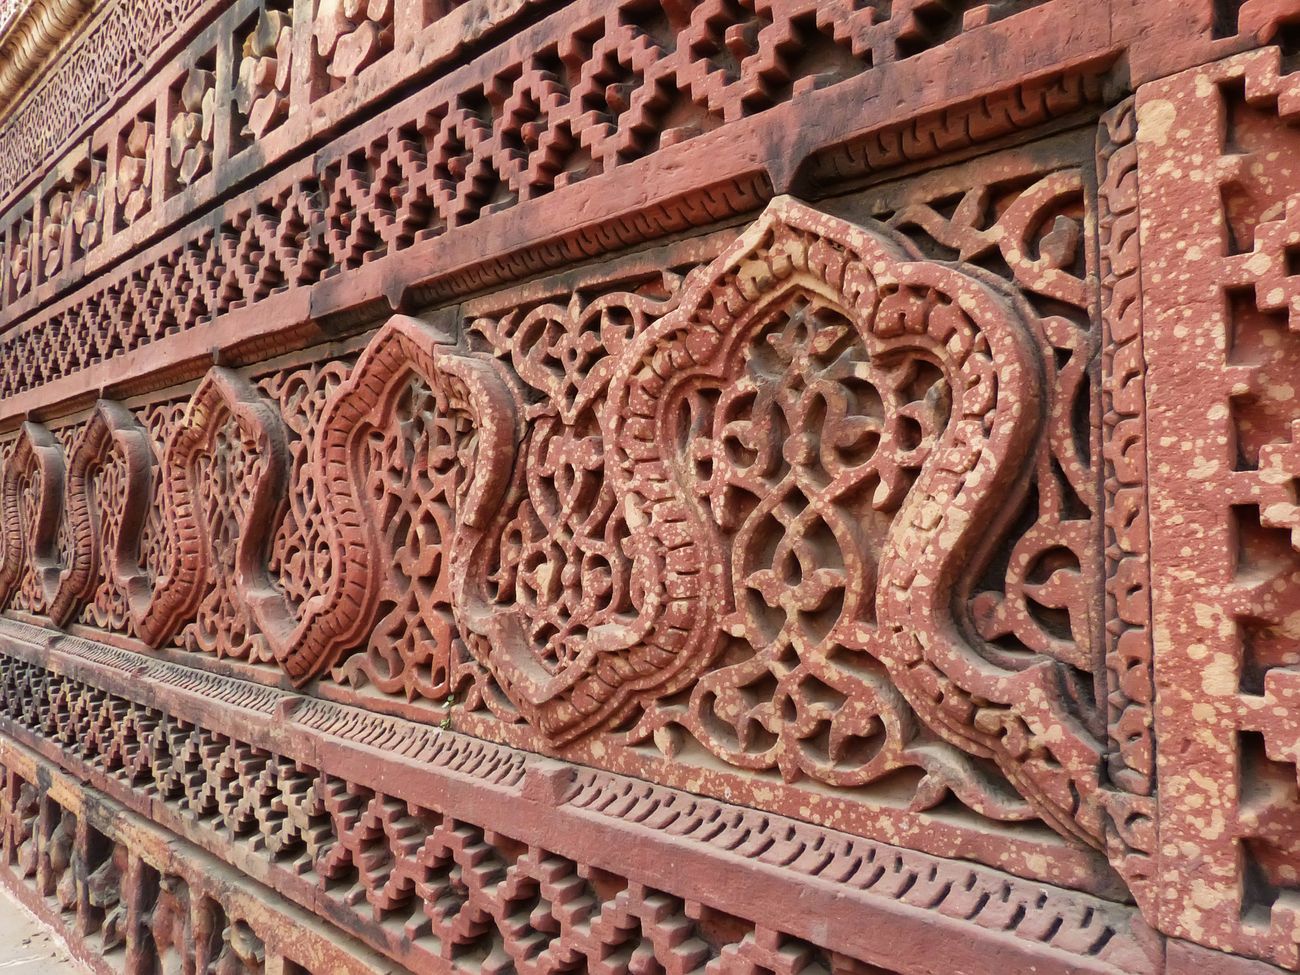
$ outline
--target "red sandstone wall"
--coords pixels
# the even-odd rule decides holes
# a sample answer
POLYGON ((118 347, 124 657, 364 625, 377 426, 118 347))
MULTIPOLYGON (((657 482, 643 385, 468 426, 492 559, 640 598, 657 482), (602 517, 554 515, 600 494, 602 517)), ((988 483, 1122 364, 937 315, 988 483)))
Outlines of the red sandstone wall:
POLYGON ((97 972, 416 972, 853 975, 883 973, 1254 973, 1300 969, 1300 405, 1300 170, 1296 164, 1300 9, 1283 2, 851 0, 302 0, 118 3, 88 12, 0 120, 0 880, 66 933, 97 972))

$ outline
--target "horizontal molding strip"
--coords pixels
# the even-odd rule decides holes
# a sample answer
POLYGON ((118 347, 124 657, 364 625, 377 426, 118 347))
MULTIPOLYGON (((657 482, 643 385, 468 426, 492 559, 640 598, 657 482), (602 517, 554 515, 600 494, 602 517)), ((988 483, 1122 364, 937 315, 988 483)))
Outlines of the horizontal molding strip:
POLYGON ((101 712, 123 715, 134 705, 164 712, 175 720, 365 789, 420 806, 581 863, 681 897, 820 945, 853 945, 859 959, 876 965, 914 958, 910 972, 985 971, 990 957, 1024 967, 1053 957, 1063 973, 1154 972, 1134 909, 966 863, 952 862, 606 773, 536 756, 449 732, 151 660, 141 655, 5 620, 0 638, 0 655, 7 659, 0 730, 113 797, 312 910, 323 910, 332 921, 395 958, 404 943, 387 927, 319 894, 312 883, 220 829, 220 820, 197 821, 149 788, 131 784, 129 772, 104 768, 108 730, 87 734, 101 712), (68 706, 54 733, 42 730, 44 704, 16 689, 23 670, 68 706), (79 684, 95 701, 72 705, 81 692, 79 684))

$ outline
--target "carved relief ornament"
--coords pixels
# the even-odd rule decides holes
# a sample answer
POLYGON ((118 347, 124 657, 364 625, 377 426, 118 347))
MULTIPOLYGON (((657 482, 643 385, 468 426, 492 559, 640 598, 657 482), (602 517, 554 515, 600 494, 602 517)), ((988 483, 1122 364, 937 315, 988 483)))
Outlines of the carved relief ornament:
POLYGON ((25 422, 4 469, 3 488, 4 556, 0 568, 0 607, 9 604, 22 581, 24 569, 33 574, 35 583, 46 601, 52 599, 57 589, 62 568, 59 563, 57 533, 64 493, 64 462, 62 448, 47 428, 38 423, 25 422))
POLYGON ((192 619, 209 583, 212 569, 211 546, 204 514, 200 509, 199 458, 212 454, 219 429, 226 420, 232 419, 256 460, 241 489, 248 497, 235 554, 235 586, 250 606, 284 599, 267 576, 266 549, 282 500, 288 473, 284 425, 276 409, 239 375, 221 367, 213 367, 192 396, 181 423, 168 440, 162 463, 164 528, 174 548, 167 572, 150 583, 138 564, 127 558, 117 571, 131 581, 127 596, 134 626, 140 638, 157 647, 192 619))
MULTIPOLYGON (((852 224, 781 197, 716 260, 688 275, 676 300, 616 347, 544 434, 530 422, 530 392, 504 361, 417 319, 397 315, 380 329, 323 410, 312 448, 330 571, 299 608, 291 602, 269 569, 269 552, 289 478, 287 433, 276 406, 241 375, 214 367, 196 390, 162 457, 162 506, 171 559, 152 581, 138 564, 139 500, 148 490, 143 433, 124 410, 102 403, 74 452, 71 567, 61 578, 38 540, 61 618, 86 598, 96 550, 89 538, 86 473, 111 443, 127 457, 132 488, 111 560, 139 638, 158 646, 186 626, 218 574, 202 500, 200 460, 217 450, 219 429, 234 429, 245 458, 234 479, 240 497, 230 583, 238 604, 295 684, 311 680, 363 644, 380 605, 385 567, 372 557, 383 528, 367 495, 366 443, 393 421, 396 404, 413 379, 426 383, 451 418, 452 460, 463 469, 442 556, 449 560, 455 625, 471 656, 491 674, 521 716, 557 745, 625 722, 656 699, 692 687, 714 662, 727 635, 769 645, 778 633, 811 660, 839 645, 871 657, 922 724, 963 753, 994 762, 1013 786, 1059 831, 1099 844, 1095 797, 1102 749, 1071 712, 1060 663, 1042 654, 1016 670, 984 649, 954 606, 961 579, 986 561, 1027 491, 1022 468, 1040 438, 1044 397, 1041 358, 1022 305, 957 266, 915 259, 887 227, 852 224), (812 378, 807 403, 816 416, 777 444, 768 461, 797 472, 799 503, 828 525, 835 544, 814 541, 800 515, 771 511, 786 526, 768 568, 748 564, 759 537, 733 531, 736 517, 700 468, 692 406, 708 388, 724 398, 766 346, 796 360, 847 347, 862 405, 812 378), (500 586, 503 531, 520 504, 534 465, 574 462, 600 473, 597 490, 612 494, 610 529, 626 558, 627 596, 614 613, 597 598, 575 598, 563 634, 539 645, 536 606, 500 586), (877 416, 870 389, 886 369, 921 362, 934 381, 919 404, 891 394, 877 416), (871 512, 853 539, 838 505, 848 482, 868 484, 871 512), (552 450, 541 441, 582 422, 583 411, 594 411, 595 427, 552 450), (914 444, 881 430, 906 420, 921 430, 914 444), (578 462, 561 460, 570 449, 598 453, 578 462)), ((29 426, 6 481, 40 458, 50 471, 57 445, 29 426)), ((7 487, 6 584, 11 591, 23 551, 14 487, 7 487)), ((38 519, 49 539, 61 489, 61 460, 38 519)), ((571 565, 554 567, 563 585, 584 589, 601 584, 571 565)))
MULTIPOLYGON (((1044 656, 1015 672, 993 664, 954 617, 952 592, 960 577, 988 557, 1025 487, 1020 470, 1039 433, 1043 396, 1040 357, 1017 305, 957 267, 911 259, 885 228, 858 227, 781 197, 722 256, 689 278, 680 306, 644 332, 620 359, 611 381, 603 426, 615 431, 608 470, 636 526, 630 546, 642 554, 638 573, 656 581, 661 605, 672 606, 686 574, 697 573, 700 587, 673 607, 690 614, 703 649, 685 655, 697 675, 707 659, 711 620, 732 599, 722 580, 714 519, 693 499, 677 424, 682 402, 703 379, 715 382, 735 373, 739 348, 796 296, 803 296, 851 323, 872 361, 919 355, 943 371, 952 398, 947 420, 874 556, 875 620, 855 636, 880 661, 923 723, 962 751, 993 760, 1054 827, 1096 845, 1095 812, 1081 805, 1096 789, 1100 749, 1072 715, 1059 689, 1059 664, 1044 656), (656 578, 649 566, 671 552, 671 565, 656 578)), ((797 436, 786 441, 785 451, 828 448, 797 436)), ((883 483, 876 501, 885 508, 891 492, 883 483)), ((871 570, 852 584, 871 584, 871 570)))
POLYGON ((49 611, 50 618, 61 623, 74 616, 80 606, 93 597, 98 576, 103 573, 130 598, 134 592, 138 602, 148 582, 139 565, 139 539, 148 511, 154 459, 147 432, 122 404, 101 399, 73 447, 67 477, 66 502, 72 542, 69 563, 62 574, 49 611), (119 496, 107 496, 93 480, 114 460, 123 464, 122 490, 119 496), (110 510, 115 516, 111 533, 109 529, 110 510))
MULTIPOLYGON (((922 356, 942 371, 950 388, 950 415, 909 491, 881 487, 879 504, 899 506, 883 543, 850 586, 874 585, 874 621, 853 635, 880 662, 925 725, 965 752, 993 760, 1055 827, 1096 844, 1098 827, 1091 804, 1101 753, 1060 694, 1058 664, 1044 657, 1014 672, 991 663, 952 615, 953 585, 995 542, 1024 487, 1019 471, 1039 432, 1042 396, 1039 355, 1016 304, 955 267, 911 259, 887 230, 855 226, 781 198, 723 255, 688 278, 679 305, 621 350, 607 374, 608 392, 599 414, 605 474, 623 523, 636 593, 631 611, 612 623, 585 603, 564 647, 540 647, 526 637, 529 606, 490 597, 489 575, 525 471, 507 491, 516 440, 524 438, 516 383, 497 361, 440 342, 428 327, 400 317, 385 327, 327 411, 322 430, 337 542, 351 536, 353 553, 337 543, 339 580, 364 560, 366 520, 355 469, 345 462, 365 425, 379 423, 401 375, 419 374, 433 386, 455 385, 454 400, 473 424, 467 484, 451 549, 455 618, 467 645, 527 720, 558 744, 621 721, 643 700, 687 687, 710 666, 736 599, 714 513, 700 501, 681 427, 682 405, 702 381, 726 383, 747 340, 799 295, 847 319, 872 359, 922 356)), ((379 582, 371 575, 338 588, 313 610, 336 618, 339 600, 366 609, 379 582)), ((306 668, 329 656, 295 650, 306 668)), ((795 437, 789 449, 818 449, 815 443, 795 437)))

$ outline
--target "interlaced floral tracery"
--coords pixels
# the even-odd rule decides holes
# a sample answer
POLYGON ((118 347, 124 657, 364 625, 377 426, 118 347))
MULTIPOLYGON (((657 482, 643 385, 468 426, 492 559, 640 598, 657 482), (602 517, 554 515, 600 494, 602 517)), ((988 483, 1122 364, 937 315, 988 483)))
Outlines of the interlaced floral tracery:
POLYGON ((380 548, 374 555, 387 570, 381 592, 380 615, 363 652, 349 658, 336 671, 338 679, 358 685, 373 684, 381 693, 440 700, 447 695, 456 630, 452 615, 449 559, 457 492, 463 473, 461 450, 470 426, 467 420, 448 409, 447 399, 418 378, 407 385, 396 403, 391 424, 367 441, 368 498, 376 513, 380 548))
POLYGON ((734 763, 753 768, 777 766, 788 778, 806 774, 842 785, 863 783, 902 763, 901 749, 916 731, 907 710, 884 671, 860 645, 862 627, 874 625, 879 555, 901 504, 946 423, 950 400, 946 379, 934 363, 914 356, 880 362, 869 357, 853 323, 839 310, 801 296, 780 311, 736 352, 733 382, 700 387, 690 398, 683 424, 684 448, 694 462, 699 491, 728 542, 736 612, 723 624, 733 637, 730 656, 743 658, 703 676, 692 697, 690 725, 708 746, 734 763))

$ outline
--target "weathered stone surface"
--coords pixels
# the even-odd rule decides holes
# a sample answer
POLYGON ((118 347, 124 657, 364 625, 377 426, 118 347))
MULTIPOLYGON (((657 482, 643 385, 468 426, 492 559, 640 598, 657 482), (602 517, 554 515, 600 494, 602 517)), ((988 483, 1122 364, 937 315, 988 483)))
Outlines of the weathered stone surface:
POLYGON ((782 973, 1175 973, 1300 970, 1300 399, 1300 172, 1295 166, 1300 9, 1292 3, 876 0, 211 0, 83 5, 37 0, 0 11, 0 45, 26 52, 0 83, 0 878, 100 972, 782 973))

